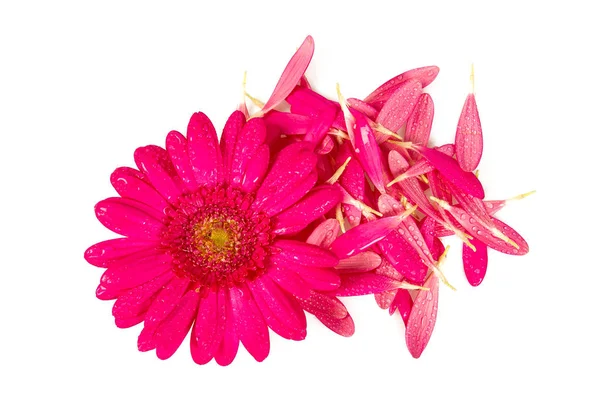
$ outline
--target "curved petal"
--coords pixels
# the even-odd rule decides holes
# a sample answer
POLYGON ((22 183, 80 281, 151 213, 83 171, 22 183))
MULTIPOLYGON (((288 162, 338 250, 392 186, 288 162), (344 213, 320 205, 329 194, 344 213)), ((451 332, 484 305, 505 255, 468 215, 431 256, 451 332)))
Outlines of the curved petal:
POLYGON ((271 279, 289 293, 300 298, 309 298, 311 294, 311 290, 300 276, 283 265, 275 265, 265 274, 271 279))
MULTIPOLYGON (((235 320, 229 293, 228 291, 224 291, 223 296, 223 304, 226 309, 225 329, 222 340, 218 348, 214 354, 214 357, 217 363, 222 366, 227 366, 235 359, 239 346, 239 338, 236 331, 235 320)), ((221 293, 219 296, 219 305, 221 305, 221 293)))
POLYGON ((163 216, 154 209, 144 204, 134 200, 125 198, 108 198, 97 203, 95 207, 96 216, 101 223, 113 232, 126 236, 138 239, 158 239, 164 227, 162 220, 163 216))
POLYGON ((303 340, 306 336, 306 317, 304 312, 298 302, 295 298, 287 294, 268 278, 264 276, 248 284, 257 305, 262 313, 269 328, 279 335, 284 338, 298 341, 303 340))
POLYGON ((155 334, 156 350, 157 357, 162 360, 170 358, 179 347, 190 329, 197 312, 198 303, 200 299, 199 293, 194 290, 189 290, 181 299, 175 308, 159 326, 155 334))
POLYGON ((108 268, 101 277, 100 283, 103 287, 103 292, 108 293, 118 293, 133 288, 150 281, 156 277, 170 271, 171 267, 171 257, 167 255, 159 253, 155 253, 142 259, 136 259, 123 264, 115 265, 108 268))
POLYGON ((246 121, 244 114, 240 111, 236 110, 230 116, 226 122, 222 132, 220 146, 221 153, 223 161, 223 165, 226 172, 225 178, 230 180, 231 162, 232 162, 233 150, 235 149, 238 136, 242 129, 246 121))
POLYGON ((219 148, 217 135, 214 127, 211 121, 204 113, 199 112, 193 114, 189 122, 187 131, 188 145, 188 152, 190 161, 195 174, 196 180, 199 185, 213 186, 222 183, 224 175, 221 152, 219 148))
POLYGON ((188 151, 188 140, 180 133, 176 131, 172 131, 167 135, 166 142, 166 148, 177 173, 185 186, 189 191, 193 191, 199 187, 195 177, 195 174, 190 161, 188 151))
POLYGON ((88 248, 84 253, 84 257, 88 263, 97 267, 105 268, 114 262, 124 258, 128 258, 136 254, 152 250, 157 246, 157 242, 153 241, 146 241, 127 238, 118 238, 97 243, 88 248))
POLYGON ((196 364, 206 364, 212 359, 220 344, 223 338, 227 316, 226 311, 227 306, 224 301, 225 297, 225 293, 222 288, 219 292, 209 290, 204 298, 200 302, 196 319, 192 332, 190 343, 191 356, 196 364))
POLYGON ((121 197, 129 198, 146 204, 162 213, 169 204, 167 202, 154 187, 150 185, 145 176, 140 172, 132 168, 124 167, 119 167, 111 175, 110 180, 112 185, 121 197))
POLYGON ((235 328, 240 340, 249 353, 259 362, 263 361, 269 354, 270 345, 268 328, 261 312, 258 308, 249 290, 245 287, 244 290, 234 287, 230 289, 230 297, 235 319, 235 328))
POLYGON ((238 136, 236 144, 233 152, 230 170, 230 181, 232 185, 239 186, 244 182, 244 176, 249 165, 258 149, 264 142, 266 134, 266 128, 262 118, 252 118, 244 125, 238 136))
POLYGON ((312 190, 301 200, 276 216, 274 220, 274 233, 281 235, 286 235, 297 233, 306 227, 310 223, 317 219, 333 208, 342 198, 342 194, 337 185, 323 185, 312 190))
POLYGON ((246 192, 253 192, 258 188, 263 180, 265 175, 267 172, 270 160, 270 154, 269 145, 263 144, 257 151, 252 158, 252 159, 248 164, 245 172, 242 177, 242 182, 241 189, 246 192))
POLYGON ((335 254, 325 249, 315 245, 298 241, 285 239, 278 239, 273 243, 273 247, 280 249, 280 256, 302 265, 322 267, 334 267, 339 261, 335 254))
POLYGON ((412 310, 413 304, 413 300, 408 290, 404 289, 398 289, 393 301, 390 306, 389 310, 391 315, 397 309, 401 316, 406 327, 412 310))
POLYGON ((183 190, 183 186, 181 182, 166 150, 156 146, 151 145, 136 149, 134 153, 134 159, 140 170, 146 175, 153 186, 169 203, 176 203, 183 190))

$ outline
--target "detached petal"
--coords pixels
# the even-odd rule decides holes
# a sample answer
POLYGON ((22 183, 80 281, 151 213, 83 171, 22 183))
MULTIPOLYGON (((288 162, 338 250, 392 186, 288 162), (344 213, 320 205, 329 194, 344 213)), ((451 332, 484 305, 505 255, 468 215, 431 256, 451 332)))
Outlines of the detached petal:
POLYGON ((488 257, 487 246, 476 238, 470 240, 471 244, 475 247, 476 251, 474 251, 465 244, 463 244, 462 251, 463 268, 468 281, 473 286, 477 286, 481 284, 486 274, 488 262, 488 257))
POLYGON ((414 79, 420 82, 423 88, 430 84, 437 76, 439 69, 437 66, 428 66, 409 70, 389 80, 380 86, 365 99, 365 102, 372 104, 377 104, 381 105, 381 103, 387 101, 390 97, 398 88, 401 84, 406 82, 407 80, 414 79))
POLYGON ((419 358, 430 340, 436 321, 438 306, 438 296, 439 282, 436 276, 432 275, 425 285, 430 290, 419 290, 416 296, 406 327, 406 331, 405 335, 407 348, 414 358, 419 358))
POLYGON ((465 171, 474 171, 478 165, 481 159, 483 150, 483 138, 480 120, 474 94, 470 93, 466 99, 458 123, 455 139, 457 160, 461 168, 465 171))
MULTIPOLYGON (((377 118, 376 122, 382 125, 392 132, 396 132, 405 124, 416 105, 419 97, 422 92, 422 85, 417 79, 410 79, 400 85, 384 104, 377 118)), ((380 143, 386 139, 388 135, 379 132, 376 139, 380 143)))

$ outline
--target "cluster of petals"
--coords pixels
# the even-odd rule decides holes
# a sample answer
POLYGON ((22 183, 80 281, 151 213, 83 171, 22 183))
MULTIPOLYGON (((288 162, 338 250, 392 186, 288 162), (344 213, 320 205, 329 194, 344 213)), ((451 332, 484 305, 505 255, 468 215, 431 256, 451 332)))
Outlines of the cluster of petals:
POLYGON ((119 167, 109 178, 118 196, 100 201, 95 208, 98 221, 121 237, 99 242, 84 252, 87 262, 105 269, 96 292, 98 299, 115 300, 112 311, 117 327, 125 328, 144 323, 137 342, 140 351, 155 350, 161 360, 171 357, 189 334, 190 353, 195 363, 231 364, 241 343, 258 362, 269 356, 269 330, 291 341, 306 338, 306 311, 342 337, 354 334, 354 322, 339 297, 374 294, 378 305, 393 314, 397 309, 406 325, 406 344, 413 357, 419 357, 430 339, 437 315, 439 281, 448 283, 439 267, 446 253, 440 238, 456 234, 464 243, 462 254, 467 280, 476 287, 486 273, 488 248, 513 255, 523 255, 529 250, 526 241, 514 230, 494 216, 507 200, 485 200, 483 187, 474 173, 483 151, 483 140, 474 93, 468 95, 459 120, 454 143, 433 147, 428 143, 434 112, 432 96, 422 90, 436 78, 439 68, 432 66, 407 71, 381 85, 363 100, 340 97, 332 101, 313 90, 304 74, 312 58, 315 44, 309 35, 291 59, 269 99, 252 115, 244 103, 230 115, 219 138, 209 118, 201 112, 192 115, 185 135, 173 130, 167 135, 165 148, 152 145, 138 148, 133 155, 137 168, 119 167))

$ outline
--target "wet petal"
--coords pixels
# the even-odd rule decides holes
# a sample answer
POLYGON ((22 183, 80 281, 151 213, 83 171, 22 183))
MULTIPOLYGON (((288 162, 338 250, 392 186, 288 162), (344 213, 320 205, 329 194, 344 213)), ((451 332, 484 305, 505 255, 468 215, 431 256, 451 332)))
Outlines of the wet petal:
POLYGON ((397 90, 400 84, 404 83, 408 80, 413 79, 418 80, 423 88, 430 84, 436 77, 439 72, 439 68, 436 66, 428 66, 410 70, 396 76, 380 86, 365 99, 365 102, 370 103, 381 103, 388 100, 391 95, 397 90))
POLYGON ((223 161, 223 165, 226 172, 226 178, 230 180, 229 175, 230 174, 233 152, 236 145, 238 136, 242 129, 246 121, 246 119, 243 113, 239 111, 234 111, 227 120, 221 136, 220 148, 223 161))
POLYGON ((187 132, 189 158, 198 184, 201 185, 213 186, 222 183, 224 176, 222 158, 215 129, 211 121, 205 114, 199 112, 193 114, 189 122, 187 132))
MULTIPOLYGON (((235 359, 239 346, 239 339, 236 330, 235 324, 236 323, 228 290, 224 292, 224 304, 226 308, 226 312, 225 329, 223 338, 214 356, 217 363, 222 366, 227 366, 235 359)), ((219 305, 221 301, 219 294, 219 305)))
POLYGON ((183 183, 189 191, 193 191, 198 188, 198 184, 195 175, 189 156, 188 149, 188 140, 180 133, 176 131, 172 131, 167 135, 166 142, 166 148, 174 167, 183 183))
POLYGON ((488 258, 487 246, 476 238, 469 240, 476 250, 474 251, 465 244, 463 244, 462 255, 464 271, 468 281, 472 286, 476 286, 480 285, 484 278, 487 270, 488 258))
POLYGON ((164 227, 163 221, 163 215, 159 213, 154 209, 144 204, 137 201, 125 198, 108 198, 97 203, 95 207, 96 216, 101 223, 113 232, 126 236, 138 239, 158 239, 164 227))
POLYGON ((342 195, 340 189, 334 185, 324 185, 314 189, 301 200, 276 216, 274 220, 274 233, 281 235, 297 233, 303 229, 310 223, 332 209, 335 205, 341 201, 342 195))
MULTIPOLYGON (((422 85, 417 79, 410 79, 399 86, 384 104, 375 122, 380 124, 392 132, 396 132, 405 124, 417 103, 418 99, 422 92, 422 85)), ((377 133, 377 142, 380 143, 389 136, 382 133, 377 133)))
POLYGON ((414 301, 412 309, 406 325, 406 331, 405 335, 407 348, 414 358, 419 358, 430 340, 436 321, 438 306, 438 296, 439 282, 436 276, 432 275, 425 285, 430 290, 419 290, 414 301))
POLYGON ((263 361, 269 354, 270 346, 268 328, 261 312, 257 306, 250 292, 246 287, 239 289, 234 287, 230 289, 230 295, 231 303, 235 319, 235 328, 240 340, 249 353, 259 362, 263 361))
POLYGON ((196 316, 200 295, 195 290, 189 290, 181 299, 174 309, 158 328, 155 334, 156 350, 157 357, 162 360, 170 358, 180 346, 187 334, 196 316))
POLYGON ((404 141, 411 142, 423 146, 427 146, 432 126, 434 114, 434 106, 433 101, 430 95, 424 92, 419 98, 415 107, 409 117, 407 121, 406 129, 404 137, 404 141))
POLYGON ((377 268, 381 263, 381 257, 377 253, 370 251, 365 251, 360 253, 356 254, 351 257, 340 260, 336 268, 339 272, 355 273, 371 271, 377 268))
POLYGON ((309 298, 311 291, 307 284, 299 275, 283 265, 281 265, 286 262, 282 260, 282 264, 278 264, 268 271, 265 275, 271 279, 283 289, 293 295, 302 298, 309 298))
POLYGON ((239 134, 233 153, 230 169, 231 173, 230 178, 232 185, 240 185, 243 183, 245 174, 248 166, 254 157, 259 148, 264 142, 266 134, 266 128, 262 118, 251 118, 244 126, 239 134))
POLYGON ((170 203, 175 203, 181 195, 183 190, 183 185, 177 174, 175 169, 166 150, 159 147, 150 145, 136 149, 134 153, 134 159, 138 167, 147 177, 155 189, 170 203))
POLYGON ((172 278, 172 274, 168 272, 153 278, 147 282, 130 290, 118 298, 113 306, 112 311, 113 316, 117 319, 126 319, 135 317, 141 315, 145 315, 152 301, 153 296, 157 294, 160 289, 172 278))
POLYGON ((138 254, 141 252, 149 251, 156 248, 157 243, 153 241, 146 241, 127 238, 118 238, 101 242, 93 245, 85 251, 84 256, 87 262, 95 266, 106 268, 112 263, 121 259, 129 257, 134 254, 138 254))
POLYGON ((162 213, 169 205, 160 193, 153 187, 142 173, 134 169, 126 167, 119 167, 111 175, 111 183, 117 192, 121 197, 128 198, 144 203, 162 213))
POLYGON ((316 245, 325 248, 329 248, 338 235, 340 230, 340 226, 338 221, 334 219, 327 219, 316 227, 313 231, 309 237, 306 242, 310 244, 316 245))
POLYGON ((481 159, 483 150, 483 138, 480 120, 474 94, 471 93, 467 95, 459 120, 456 132, 455 140, 456 148, 456 156, 461 169, 470 172, 476 169, 481 159))
POLYGON ((405 325, 406 326, 412 310, 413 304, 413 300, 408 290, 404 289, 398 289, 391 304, 389 308, 390 314, 393 314, 397 309, 400 314, 402 318, 405 325))
POLYGON ((337 257, 331 252, 318 246, 294 240, 278 239, 273 243, 273 247, 281 249, 280 257, 287 259, 295 263, 308 266, 325 267, 334 267, 339 261, 337 257))
POLYGON ((269 146, 263 143, 256 152, 247 166, 245 172, 242 177, 242 182, 241 189, 246 192, 253 192, 259 187, 268 169, 270 158, 269 146))
POLYGON ((340 287, 335 292, 335 296, 358 296, 384 292, 393 289, 397 289, 399 285, 397 281, 388 277, 371 273, 361 273, 359 274, 352 274, 343 276, 343 280, 340 287))
POLYGON ((203 365, 207 363, 212 359, 220 344, 223 338, 227 316, 226 311, 227 306, 224 301, 226 295, 222 289, 218 292, 212 290, 208 290, 206 295, 200 302, 190 341, 190 349, 192 357, 195 363, 203 365))

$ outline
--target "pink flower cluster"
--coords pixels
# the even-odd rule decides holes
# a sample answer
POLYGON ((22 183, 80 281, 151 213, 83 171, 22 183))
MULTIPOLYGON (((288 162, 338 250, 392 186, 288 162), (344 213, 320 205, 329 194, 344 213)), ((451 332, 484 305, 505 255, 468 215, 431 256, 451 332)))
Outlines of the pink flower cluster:
POLYGON ((528 245, 517 232, 493 216, 507 201, 485 201, 483 187, 474 173, 483 152, 483 137, 474 95, 469 93, 459 119, 454 143, 435 147, 428 144, 434 111, 432 96, 422 90, 436 78, 439 68, 432 66, 410 70, 386 82, 362 100, 352 98, 333 101, 312 90, 304 74, 313 55, 314 43, 310 35, 291 59, 268 101, 252 116, 244 103, 231 114, 219 138, 209 118, 203 112, 192 115, 185 135, 173 130, 167 135, 165 148, 152 145, 138 148, 133 155, 137 168, 120 167, 111 174, 111 182, 119 196, 100 201, 95 208, 98 221, 121 237, 94 244, 84 254, 89 263, 105 269, 96 292, 98 299, 115 300, 112 311, 117 327, 125 328, 144 323, 137 343, 140 351, 155 350, 161 360, 173 355, 189 333, 191 358, 200 365, 213 360, 227 366, 236 356, 240 342, 258 362, 269 354, 269 329, 286 339, 299 340, 306 338, 306 311, 339 335, 350 336, 354 331, 354 322, 339 297, 373 294, 379 306, 393 314, 397 309, 406 325, 406 345, 413 357, 419 357, 431 337, 437 314, 439 281, 450 286, 439 267, 446 253, 440 238, 455 234, 464 242, 462 253, 465 273, 470 285, 479 286, 486 273, 488 248, 512 255, 527 254, 528 245))

